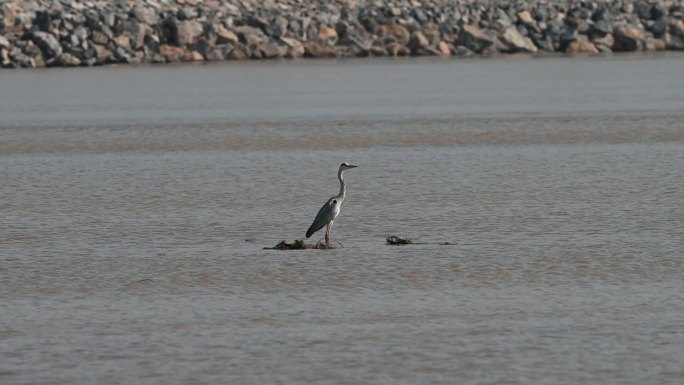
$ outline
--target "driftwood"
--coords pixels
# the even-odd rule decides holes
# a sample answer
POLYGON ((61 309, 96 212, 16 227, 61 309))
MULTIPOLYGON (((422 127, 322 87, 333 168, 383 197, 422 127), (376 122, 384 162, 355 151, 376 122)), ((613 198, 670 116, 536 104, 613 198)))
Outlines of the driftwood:
POLYGON ((411 240, 407 238, 405 239, 395 236, 391 235, 393 236, 388 236, 386 239, 387 244, 390 245, 403 245, 414 244, 411 240))

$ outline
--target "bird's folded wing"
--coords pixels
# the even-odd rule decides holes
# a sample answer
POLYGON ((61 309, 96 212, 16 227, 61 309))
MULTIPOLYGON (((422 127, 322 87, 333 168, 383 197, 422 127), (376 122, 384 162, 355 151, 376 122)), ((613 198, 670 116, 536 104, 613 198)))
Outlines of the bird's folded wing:
POLYGON ((308 238, 314 233, 319 230, 330 222, 334 219, 335 211, 332 202, 334 198, 330 198, 321 208, 317 214, 313 222, 307 231, 306 236, 308 238))

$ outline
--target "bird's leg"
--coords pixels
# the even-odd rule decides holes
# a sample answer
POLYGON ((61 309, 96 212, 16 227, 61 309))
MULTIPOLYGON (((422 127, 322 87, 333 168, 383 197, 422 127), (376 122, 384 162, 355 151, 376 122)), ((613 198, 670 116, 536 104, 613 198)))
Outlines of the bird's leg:
POLYGON ((329 247, 330 243, 329 242, 330 224, 327 224, 326 226, 325 241, 326 247, 329 247))

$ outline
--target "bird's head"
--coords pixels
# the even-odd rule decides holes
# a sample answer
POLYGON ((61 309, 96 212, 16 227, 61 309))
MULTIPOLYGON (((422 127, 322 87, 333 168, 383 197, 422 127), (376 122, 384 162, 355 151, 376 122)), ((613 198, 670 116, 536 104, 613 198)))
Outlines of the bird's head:
POLYGON ((357 167, 359 167, 355 165, 351 165, 345 162, 340 165, 340 171, 342 171, 352 169, 357 167))

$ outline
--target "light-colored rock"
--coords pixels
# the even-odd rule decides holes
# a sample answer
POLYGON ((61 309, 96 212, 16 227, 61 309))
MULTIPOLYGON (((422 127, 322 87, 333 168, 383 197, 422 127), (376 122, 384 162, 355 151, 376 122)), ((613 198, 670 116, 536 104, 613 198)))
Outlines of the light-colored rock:
POLYGON ((516 27, 509 27, 503 31, 499 34, 499 38, 503 44, 507 47, 510 52, 522 52, 535 53, 539 50, 530 39, 526 37, 522 36, 516 27))
POLYGON ((525 10, 523 11, 522 11, 517 14, 518 18, 523 24, 528 25, 532 25, 536 24, 535 21, 531 15, 529 11, 525 10))
POLYGON ((451 50, 449 46, 445 41, 441 41, 438 46, 441 56, 451 56, 451 50))
POLYGON ((145 23, 149 25, 154 25, 158 22, 158 18, 154 8, 150 8, 146 7, 141 4, 138 4, 133 7, 132 12, 135 18, 141 22, 145 23))
POLYGON ((289 58, 299 58, 305 55, 305 49, 302 42, 294 38, 280 37, 280 40, 284 43, 287 48, 284 57, 289 58))
POLYGON ((279 58, 284 57, 287 53, 287 47, 284 46, 282 47, 275 43, 268 43, 262 44, 259 48, 263 57, 268 59, 275 58, 279 58))
POLYGON ((6 48, 0 47, 0 66, 5 67, 9 66, 11 62, 9 56, 9 52, 6 48))
POLYGON ((107 62, 111 57, 112 56, 110 51, 106 47, 101 45, 95 44, 94 47, 96 54, 96 63, 99 64, 103 64, 107 62))
POLYGON ((387 48, 388 54, 391 56, 408 56, 411 54, 411 50, 407 47, 406 46, 396 42, 393 42, 389 44, 388 43, 387 48))
POLYGON ((612 35, 613 34, 608 34, 602 37, 593 39, 593 43, 601 50, 601 46, 607 47, 608 48, 612 51, 612 47, 614 44, 614 39, 612 35))
POLYGON ((2 35, 0 35, 0 48, 8 48, 10 47, 10 43, 8 39, 2 35))
POLYGON ((266 39, 263 33, 260 29, 254 27, 248 26, 235 27, 235 31, 240 39, 240 40, 249 45, 258 45, 264 42, 266 39))
POLYGON ((319 28, 318 36, 319 40, 320 40, 329 44, 333 44, 333 45, 337 42, 338 38, 338 36, 337 31, 333 28, 327 25, 321 25, 319 28))
POLYGON ((159 48, 159 53, 164 57, 167 62, 175 62, 179 61, 183 58, 185 54, 184 48, 167 45, 161 45, 159 48))
POLYGON ((572 54, 584 53, 591 54, 595 54, 599 53, 598 48, 591 42, 588 39, 585 35, 579 35, 576 40, 569 44, 565 52, 572 54))
POLYGON ((115 36, 114 40, 119 47, 126 49, 130 49, 130 39, 127 35, 121 35, 116 37, 115 36))
POLYGON ((81 60, 74 56, 74 55, 68 53, 64 53, 58 57, 58 63, 64 66, 71 67, 79 66, 81 64, 81 60))
POLYGON ((662 51, 666 50, 667 47, 665 41, 662 39, 650 37, 646 39, 646 49, 650 51, 662 51))
POLYGON ((204 61, 204 56, 203 58, 202 54, 197 51, 186 51, 183 57, 183 61, 204 61))
POLYGON ((200 22, 193 20, 188 20, 186 21, 177 22, 177 43, 181 46, 183 46, 196 43, 197 39, 203 34, 203 26, 200 22))
POLYGON ((385 25, 380 25, 378 28, 381 32, 383 36, 390 36, 396 39, 399 44, 404 45, 408 44, 410 37, 410 33, 407 28, 401 25, 397 24, 387 24, 385 25))
MULTIPOLYGON (((671 35, 684 39, 684 20, 680 19, 671 19, 669 24, 668 27, 668 31, 671 35)), ((684 17, 684 15, 681 16, 684 17)))
POLYGON ((91 37, 92 41, 96 44, 102 45, 106 45, 109 41, 109 37, 107 36, 103 33, 99 31, 93 31, 91 37))
POLYGON ((235 48, 228 54, 227 59, 234 60, 245 60, 249 58, 245 52, 241 49, 239 48, 235 48))
POLYGON ((15 18, 16 14, 12 6, 2 4, 4 5, 0 9, 0 13, 2 13, 2 19, 0 19, 0 23, 3 25, 5 30, 8 31, 14 32, 16 31, 14 27, 15 23, 15 18))
POLYGON ((314 41, 309 41, 304 44, 305 56, 315 58, 336 57, 337 53, 335 47, 324 44, 314 41))
POLYGON ((231 44, 235 45, 238 44, 239 40, 238 36, 234 32, 229 30, 221 26, 215 30, 216 36, 217 34, 217 39, 216 44, 231 44))

